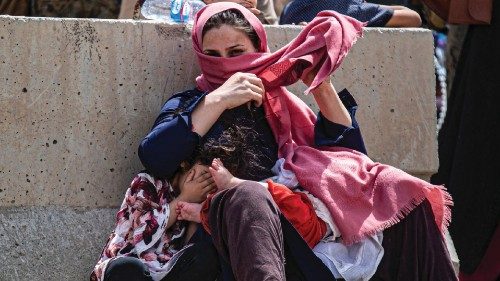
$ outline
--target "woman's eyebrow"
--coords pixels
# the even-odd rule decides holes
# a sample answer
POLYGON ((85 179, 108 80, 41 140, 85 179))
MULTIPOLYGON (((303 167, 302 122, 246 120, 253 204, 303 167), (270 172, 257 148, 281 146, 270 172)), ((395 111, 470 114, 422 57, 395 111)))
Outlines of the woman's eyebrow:
POLYGON ((226 48, 226 50, 231 49, 238 47, 240 47, 245 46, 241 44, 237 44, 226 48))

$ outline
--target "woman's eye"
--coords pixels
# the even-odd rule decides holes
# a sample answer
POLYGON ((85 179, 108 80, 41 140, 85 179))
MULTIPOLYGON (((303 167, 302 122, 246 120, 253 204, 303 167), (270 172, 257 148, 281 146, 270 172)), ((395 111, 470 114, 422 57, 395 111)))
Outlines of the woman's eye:
POLYGON ((236 49, 238 50, 232 50, 228 53, 229 57, 233 57, 238 56, 244 54, 245 51, 240 49, 236 49))
POLYGON ((220 57, 222 56, 218 53, 220 52, 212 51, 205 51, 204 54, 208 56, 219 57, 220 57))

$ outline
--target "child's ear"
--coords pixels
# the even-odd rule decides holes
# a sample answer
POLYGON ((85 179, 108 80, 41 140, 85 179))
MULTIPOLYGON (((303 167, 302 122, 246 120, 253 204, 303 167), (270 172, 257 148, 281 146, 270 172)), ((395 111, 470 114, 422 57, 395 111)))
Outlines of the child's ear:
POLYGON ((184 162, 181 162, 180 166, 181 168, 184 172, 190 168, 189 166, 190 166, 188 162, 186 161, 182 161, 184 162))

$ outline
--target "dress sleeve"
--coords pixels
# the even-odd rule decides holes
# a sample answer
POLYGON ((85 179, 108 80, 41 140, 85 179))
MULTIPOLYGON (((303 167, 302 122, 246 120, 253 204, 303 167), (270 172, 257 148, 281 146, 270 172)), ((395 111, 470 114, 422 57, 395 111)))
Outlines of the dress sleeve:
POLYGON ((352 121, 352 126, 348 127, 337 123, 332 122, 323 116, 321 112, 318 115, 317 121, 315 125, 315 144, 318 146, 340 146, 356 150, 362 153, 367 154, 362 135, 358 124, 355 118, 355 114, 357 109, 357 103, 349 92, 345 89, 338 93, 338 94, 342 102, 350 114, 352 121))
POLYGON ((366 2, 362 2, 355 10, 356 17, 355 18, 363 22, 366 22, 368 27, 384 27, 392 17, 394 12, 392 9, 389 9, 377 4, 366 2))
POLYGON ((143 140, 140 145, 138 151, 139 158, 146 169, 149 173, 158 178, 168 178, 172 176, 182 161, 187 160, 192 154, 200 140, 200 136, 196 133, 192 131, 192 126, 191 115, 197 105, 203 98, 207 94, 196 90, 179 93, 173 96, 164 104, 151 130, 143 140))

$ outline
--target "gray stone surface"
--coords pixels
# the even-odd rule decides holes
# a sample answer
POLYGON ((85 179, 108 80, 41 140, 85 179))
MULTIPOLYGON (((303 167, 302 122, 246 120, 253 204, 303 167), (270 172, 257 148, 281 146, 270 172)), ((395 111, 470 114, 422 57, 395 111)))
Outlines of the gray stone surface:
POLYGON ((24 281, 33 280, 56 281, 66 281, 70 280, 79 281, 89 280, 90 273, 113 227, 116 209, 104 208, 85 209, 58 207, 2 207, 0 213, 0 281, 24 281))
MULTIPOLYGON (((96 261, 114 226, 116 208, 92 208, 40 207, 1 207, 0 214, 0 281, 29 281, 33 280, 56 281, 86 281, 96 261)), ((457 273, 459 262, 451 238, 447 232, 446 239, 453 263, 457 273)))
MULTIPOLYGON (((102 207, 117 206, 133 175, 142 168, 136 153, 139 142, 148 131, 163 102, 173 93, 192 87, 199 70, 191 48, 189 29, 182 26, 142 21, 85 20, 38 18, 24 18, 1 16, 0 21, 0 141, 0 206, 43 206, 102 207)), ((431 32, 421 29, 367 29, 364 38, 360 39, 335 75, 334 82, 339 90, 346 86, 354 94, 360 105, 358 114, 370 155, 376 160, 397 166, 411 173, 425 177, 435 171, 437 166, 435 133, 434 80, 431 32)), ((268 27, 270 47, 276 49, 295 36, 300 27, 268 27)), ((309 103, 311 98, 301 95, 303 86, 290 87, 309 103)))

